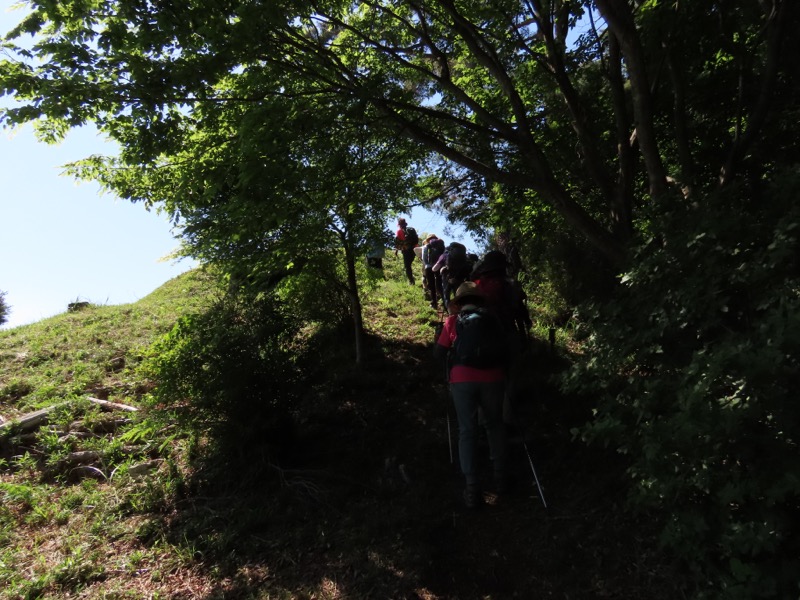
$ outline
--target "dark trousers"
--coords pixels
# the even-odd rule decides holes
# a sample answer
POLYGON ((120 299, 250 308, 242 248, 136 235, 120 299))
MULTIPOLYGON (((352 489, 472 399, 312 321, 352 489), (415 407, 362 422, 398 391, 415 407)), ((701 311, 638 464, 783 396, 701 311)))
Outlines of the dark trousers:
POLYGON ((432 267, 427 267, 424 272, 425 282, 426 280, 426 286, 430 295, 431 305, 436 306, 437 304, 437 297, 443 297, 442 292, 442 283, 440 274, 433 272, 432 267))
POLYGON ((478 483, 477 457, 479 418, 479 411, 483 416, 483 425, 486 429, 491 458, 496 476, 504 476, 506 467, 506 448, 507 444, 503 419, 503 407, 505 392, 505 382, 474 382, 450 383, 450 389, 456 411, 459 427, 459 462, 468 486, 478 483))
POLYGON ((416 255, 413 249, 409 249, 407 250, 401 250, 402 254, 404 263, 404 267, 405 273, 411 285, 415 285, 415 279, 412 270, 412 266, 415 259, 416 255))

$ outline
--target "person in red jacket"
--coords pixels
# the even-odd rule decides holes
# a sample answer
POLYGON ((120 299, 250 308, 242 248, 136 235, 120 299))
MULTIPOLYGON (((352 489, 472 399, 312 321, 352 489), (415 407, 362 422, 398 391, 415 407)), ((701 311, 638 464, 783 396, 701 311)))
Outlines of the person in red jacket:
POLYGON ((532 322, 525 303, 525 295, 518 282, 508 277, 507 271, 508 263, 506 257, 502 252, 495 250, 486 253, 484 257, 476 263, 471 273, 470 277, 484 293, 486 298, 486 305, 498 315, 507 331, 519 333, 519 341, 525 339, 532 326, 532 322))
POLYGON ((413 263, 416 257, 414 250, 418 243, 418 240, 411 239, 409 234, 407 222, 404 218, 398 218, 398 227, 395 238, 395 256, 399 250, 403 257, 405 273, 411 285, 415 285, 415 280, 412 269, 413 263))
POLYGON ((494 473, 496 492, 500 494, 505 492, 506 482, 506 436, 503 418, 503 408, 506 380, 507 359, 504 348, 505 344, 502 326, 496 316, 484 308, 486 297, 474 282, 465 282, 459 286, 453 299, 450 303, 450 313, 435 344, 435 355, 439 357, 449 356, 449 385, 458 420, 459 432, 459 463, 465 479, 464 501, 467 508, 475 508, 481 503, 482 493, 477 468, 478 414, 480 409, 487 434, 494 473), (474 319, 485 319, 482 336, 490 339, 479 341, 467 328, 473 328, 474 319), (470 357, 470 348, 464 347, 468 343, 483 346, 479 353, 483 355, 481 361, 470 357))

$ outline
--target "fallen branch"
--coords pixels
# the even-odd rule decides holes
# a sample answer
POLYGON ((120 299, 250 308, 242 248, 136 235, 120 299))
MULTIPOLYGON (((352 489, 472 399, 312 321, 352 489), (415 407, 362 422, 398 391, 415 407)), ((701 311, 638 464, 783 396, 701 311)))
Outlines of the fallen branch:
MULTIPOLYGON (((46 422, 50 413, 59 408, 73 403, 70 401, 60 403, 29 413, 18 418, 7 421, 0 422, 0 440, 9 436, 12 432, 26 432, 37 428, 46 422)), ((92 397, 87 397, 88 401, 99 406, 105 410, 118 410, 128 412, 138 412, 138 408, 129 405, 113 402, 92 397)))
POLYGON ((41 409, 25 415, 17 419, 13 419, 0 424, 0 439, 7 437, 13 432, 25 432, 37 428, 47 421, 48 415, 53 411, 68 404, 64 402, 41 409))
POLYGON ((61 468, 65 467, 69 467, 81 464, 86 464, 99 461, 102 457, 101 453, 93 450, 85 450, 83 451, 77 451, 71 453, 59 461, 61 468))
MULTIPOLYGON (((59 470, 66 468, 94 463, 99 463, 109 457, 113 453, 109 452, 103 452, 92 450, 78 450, 70 453, 58 461, 58 466, 59 470)), ((143 446, 125 446, 120 451, 123 455, 130 456, 138 455, 143 453, 143 446)))
POLYGON ((130 412, 136 412, 140 409, 129 405, 113 402, 92 397, 88 397, 89 401, 100 406, 105 409, 110 410, 120 410, 130 412))

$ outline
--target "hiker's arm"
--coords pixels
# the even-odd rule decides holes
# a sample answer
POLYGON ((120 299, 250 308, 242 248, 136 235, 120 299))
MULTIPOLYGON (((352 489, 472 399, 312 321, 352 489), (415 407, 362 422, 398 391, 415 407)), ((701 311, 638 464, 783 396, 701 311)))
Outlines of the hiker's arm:
POLYGON ((435 359, 442 360, 446 360, 450 349, 452 346, 455 335, 455 317, 451 315, 445 321, 442 330, 434 344, 433 353, 435 359))

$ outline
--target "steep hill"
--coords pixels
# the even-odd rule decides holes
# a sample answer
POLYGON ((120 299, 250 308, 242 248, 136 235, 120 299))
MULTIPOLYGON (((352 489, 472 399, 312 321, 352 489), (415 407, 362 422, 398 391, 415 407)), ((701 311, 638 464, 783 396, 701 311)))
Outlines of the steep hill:
POLYGON ((75 402, 51 414, 49 425, 30 434, 2 437, 4 457, 0 474, 0 598, 422 598, 426 599, 519 598, 676 598, 681 584, 653 548, 646 522, 627 514, 622 501, 624 465, 617 456, 573 441, 570 430, 590 414, 586 401, 561 397, 549 378, 569 361, 561 352, 533 342, 517 373, 514 391, 515 419, 510 423, 513 488, 502 500, 487 492, 483 508, 469 512, 460 503, 461 478, 454 460, 456 427, 441 367, 431 359, 432 331, 439 317, 424 303, 421 290, 404 284, 394 260, 387 261, 387 279, 364 299, 369 332, 367 365, 356 369, 345 337, 322 349, 321 356, 307 363, 302 393, 281 458, 264 462, 261 480, 236 478, 262 459, 247 453, 224 467, 225 474, 193 461, 204 440, 170 436, 170 426, 148 425, 147 409, 114 418, 82 399, 89 395, 141 408, 140 397, 151 383, 137 379, 136 365, 146 347, 183 313, 208 307, 214 287, 198 273, 179 278, 138 303, 122 307, 93 307, 0 334, 0 414, 9 419, 72 398, 75 402), (70 463, 72 453, 96 451, 96 463, 70 463), (545 507, 533 478, 533 463, 547 503, 545 507))

